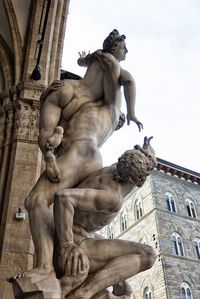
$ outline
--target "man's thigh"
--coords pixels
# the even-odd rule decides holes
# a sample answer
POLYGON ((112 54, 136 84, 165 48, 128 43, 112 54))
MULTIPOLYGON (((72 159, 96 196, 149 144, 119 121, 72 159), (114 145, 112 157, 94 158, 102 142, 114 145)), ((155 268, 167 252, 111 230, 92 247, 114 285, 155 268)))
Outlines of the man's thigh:
POLYGON ((100 240, 91 239, 87 239, 82 242, 80 246, 87 254, 90 261, 90 272, 96 271, 106 264, 109 260, 122 256, 129 254, 141 254, 145 251, 145 247, 146 245, 140 243, 127 241, 125 240, 112 240, 108 239, 100 240))

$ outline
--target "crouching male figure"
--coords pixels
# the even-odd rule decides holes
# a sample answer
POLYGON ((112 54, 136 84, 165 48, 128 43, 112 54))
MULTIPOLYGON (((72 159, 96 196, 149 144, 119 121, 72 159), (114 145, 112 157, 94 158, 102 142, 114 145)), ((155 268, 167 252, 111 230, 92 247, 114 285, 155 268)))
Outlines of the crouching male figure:
POLYGON ((129 297, 122 297, 128 293, 121 294, 117 291, 121 283, 127 291, 127 284, 125 280, 140 272, 151 268, 155 261, 155 253, 152 247, 137 242, 115 239, 103 239, 95 233, 113 220, 122 206, 124 199, 132 191, 134 187, 141 187, 156 164, 155 153, 149 142, 151 138, 145 138, 143 147, 135 146, 133 150, 126 151, 119 159, 117 163, 93 173, 75 188, 71 189, 66 189, 57 193, 55 197, 54 212, 55 225, 59 243, 59 254, 58 263, 60 268, 61 284, 64 296, 69 299, 110 298, 131 298, 129 297), (108 295, 106 288, 111 286, 115 286, 112 294, 108 295))

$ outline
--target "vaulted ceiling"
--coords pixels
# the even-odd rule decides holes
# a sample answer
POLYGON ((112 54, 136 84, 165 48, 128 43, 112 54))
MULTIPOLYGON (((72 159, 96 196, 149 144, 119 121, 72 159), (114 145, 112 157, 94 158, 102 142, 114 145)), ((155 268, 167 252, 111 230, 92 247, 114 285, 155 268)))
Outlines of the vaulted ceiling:
MULTIPOLYGON (((29 14, 30 6, 30 0, 0 0, 0 62, 0 91, 7 88, 7 85, 12 85, 16 79, 13 73, 9 72, 14 66, 19 59, 19 54, 24 44, 28 18, 29 14), (6 77, 6 80, 3 79, 6 77)), ((15 68, 15 76, 17 71, 15 68)))
POLYGON ((0 23, 2 24, 0 27, 0 34, 3 38, 8 46, 9 46, 10 50, 14 53, 14 40, 16 37, 16 35, 18 35, 23 45, 27 24, 28 16, 29 16, 30 0, 9 0, 3 1, 5 0, 0 0, 0 23))

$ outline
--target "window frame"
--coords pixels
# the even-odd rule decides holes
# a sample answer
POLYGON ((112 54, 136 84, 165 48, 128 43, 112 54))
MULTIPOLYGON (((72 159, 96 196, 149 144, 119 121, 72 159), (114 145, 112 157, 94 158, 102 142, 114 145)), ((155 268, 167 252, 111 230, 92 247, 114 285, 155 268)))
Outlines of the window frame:
POLYGON ((166 207, 168 211, 173 213, 177 213, 176 202, 174 197, 172 193, 168 192, 166 192, 165 195, 165 201, 166 207))
POLYGON ((184 247, 183 242, 181 235, 177 233, 173 233, 172 236, 172 251, 173 255, 180 256, 184 257, 185 255, 184 247))
POLYGON ((194 241, 195 247, 195 251, 198 259, 200 260, 200 238, 195 238, 194 241))
POLYGON ((181 299, 193 299, 192 289, 191 288, 189 284, 190 283, 184 282, 182 282, 181 285, 181 299), (183 292, 184 290, 184 294, 183 292))
POLYGON ((109 239, 113 239, 114 237, 113 225, 108 225, 107 228, 107 238, 109 239))
POLYGON ((191 199, 187 198, 186 201, 186 206, 187 214, 188 214, 187 216, 192 218, 197 219, 197 215, 195 205, 193 201, 191 199))
POLYGON ((144 290, 143 295, 143 299, 153 299, 151 289, 149 287, 145 287, 144 290))
POLYGON ((143 206, 141 200, 137 200, 135 203, 135 215, 136 221, 143 217, 143 206))
POLYGON ((128 214, 124 212, 126 211, 122 211, 120 214, 120 232, 121 232, 125 231, 128 227, 127 215, 128 214))

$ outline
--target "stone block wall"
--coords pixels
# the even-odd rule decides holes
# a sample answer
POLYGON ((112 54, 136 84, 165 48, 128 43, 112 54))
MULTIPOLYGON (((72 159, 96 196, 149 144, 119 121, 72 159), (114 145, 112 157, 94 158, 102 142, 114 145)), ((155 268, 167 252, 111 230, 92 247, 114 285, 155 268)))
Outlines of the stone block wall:
MULTIPOLYGON (((152 299, 181 299, 181 284, 186 281, 191 288, 193 299, 200 298, 200 274, 199 270, 200 260, 197 255, 194 242, 195 238, 200 238, 200 187, 196 184, 177 177, 170 174, 155 170, 147 180, 142 188, 133 190, 132 194, 126 199, 122 209, 111 224, 115 238, 144 242, 152 246, 156 250, 157 260, 152 268, 133 277, 129 281, 132 286, 134 299, 144 299, 144 290, 147 286, 151 291, 151 295, 152 299), (184 250, 184 256, 178 256, 173 253, 173 243, 172 234, 177 232, 181 237, 184 250), (165 195, 168 191, 175 199, 176 213, 169 211, 167 207, 165 195), (188 216, 187 207, 187 199, 191 199, 195 206, 196 218, 188 216), (122 232, 120 229, 120 212, 126 213, 127 228, 122 232), (137 220, 136 213, 136 205, 140 200, 143 212, 142 216, 137 220)), ((104 228, 101 232, 106 238, 108 235, 108 229, 104 228)))
POLYGON ((167 298, 177 299, 181 298, 181 285, 183 282, 187 282, 191 289, 193 298, 200 298, 200 275, 199 268, 200 264, 195 247, 195 238, 200 238, 200 189, 199 185, 190 182, 161 172, 154 172, 152 175, 153 196, 155 199, 157 214, 158 226, 158 230, 160 245, 161 256, 163 257, 163 265, 165 274, 167 289, 167 298), (172 236, 174 233, 178 234, 181 238, 184 252, 184 256, 176 255, 173 250, 174 245, 172 236), (172 194, 175 201, 176 208, 176 212, 170 212, 167 208, 165 195, 167 191, 172 194), (187 207, 187 198, 193 201, 196 213, 196 218, 188 216, 187 207))

